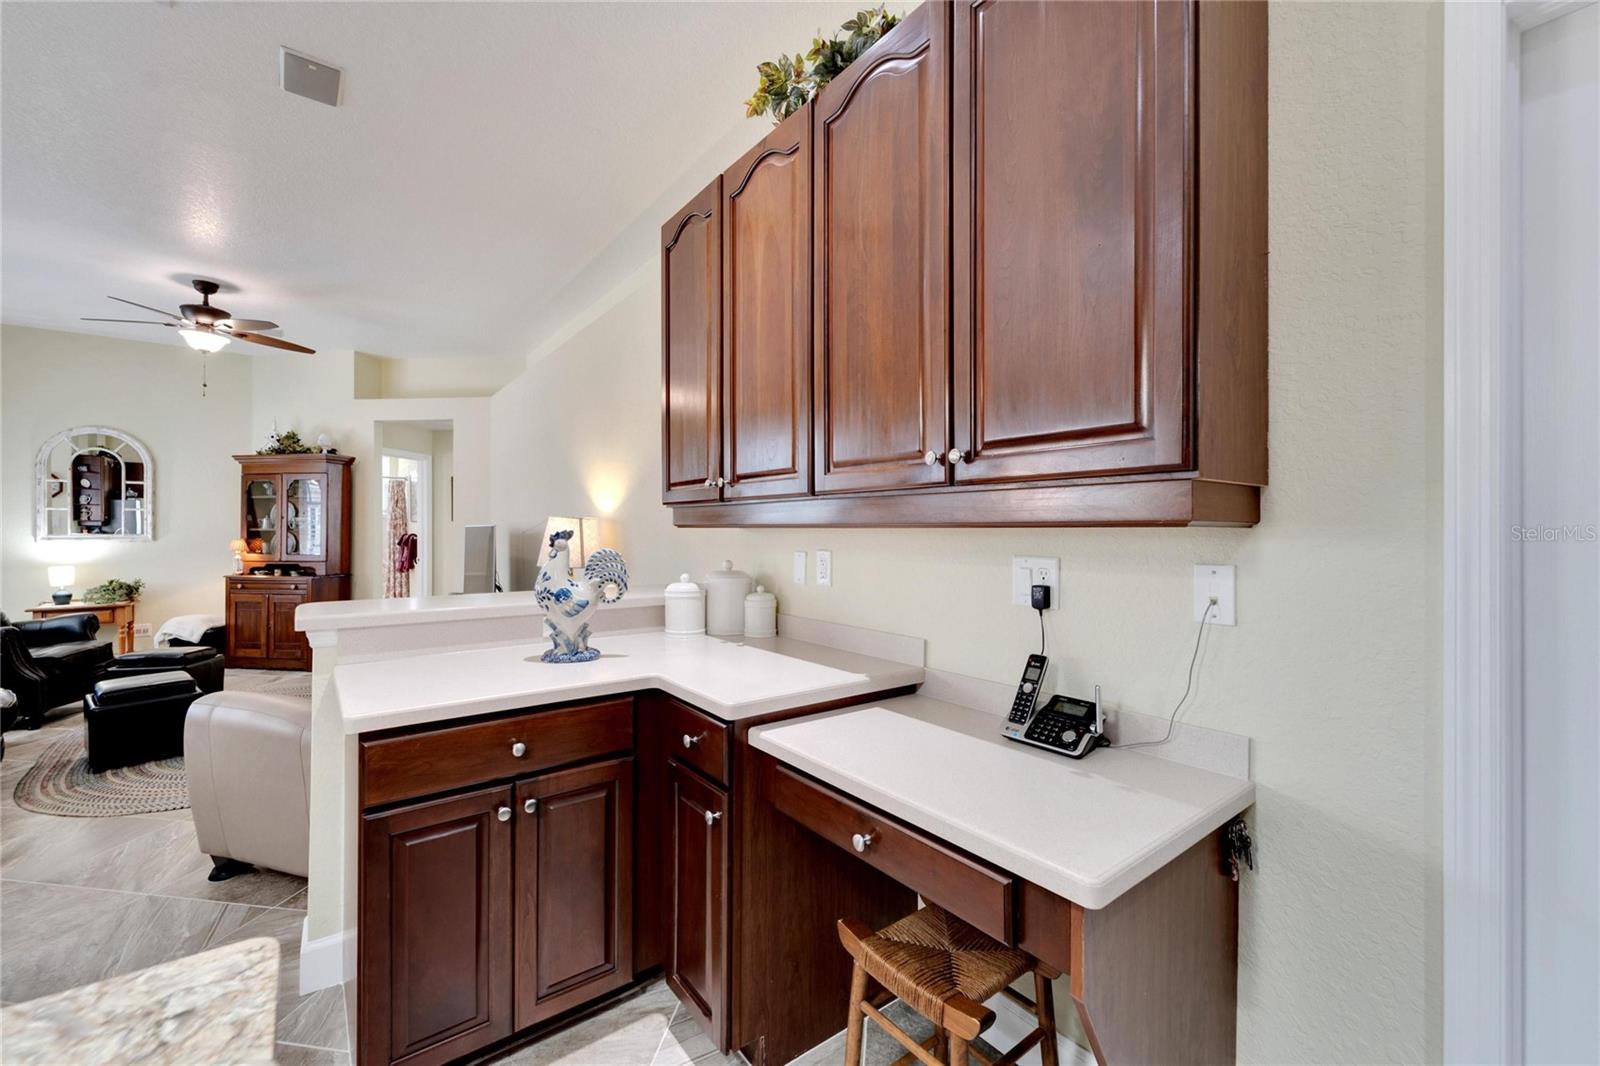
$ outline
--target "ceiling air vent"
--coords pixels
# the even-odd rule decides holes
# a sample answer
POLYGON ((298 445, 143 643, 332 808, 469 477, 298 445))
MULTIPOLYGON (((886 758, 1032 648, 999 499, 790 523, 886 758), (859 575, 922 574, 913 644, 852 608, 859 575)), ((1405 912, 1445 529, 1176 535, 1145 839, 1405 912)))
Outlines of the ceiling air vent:
POLYGON ((331 106, 339 106, 342 86, 342 70, 293 51, 285 46, 280 48, 281 87, 286 91, 331 106))

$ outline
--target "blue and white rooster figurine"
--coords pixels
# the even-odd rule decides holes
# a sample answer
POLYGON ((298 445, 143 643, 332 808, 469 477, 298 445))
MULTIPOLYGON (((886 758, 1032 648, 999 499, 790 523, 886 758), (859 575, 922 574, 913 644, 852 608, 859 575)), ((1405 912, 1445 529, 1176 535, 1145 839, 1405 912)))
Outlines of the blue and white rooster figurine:
POLYGON ((581 578, 575 579, 569 560, 569 545, 573 531, 562 531, 551 535, 547 558, 540 570, 534 589, 536 603, 545 613, 546 631, 554 646, 543 654, 542 661, 550 663, 571 663, 591 661, 599 657, 600 652, 587 646, 590 630, 588 619, 601 603, 615 603, 627 592, 628 572, 622 556, 612 549, 598 549, 591 554, 583 566, 581 578))

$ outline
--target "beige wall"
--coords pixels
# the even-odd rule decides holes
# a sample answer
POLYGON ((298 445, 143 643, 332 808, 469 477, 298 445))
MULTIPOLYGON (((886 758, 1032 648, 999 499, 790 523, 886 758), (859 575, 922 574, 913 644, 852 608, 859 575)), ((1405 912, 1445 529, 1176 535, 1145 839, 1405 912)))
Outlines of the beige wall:
POLYGON ((1038 637, 1035 615, 1007 604, 1010 554, 1060 555, 1064 606, 1048 619, 1055 677, 1077 691, 1100 683, 1112 705, 1164 716, 1181 693, 1191 643, 1191 565, 1205 561, 1238 566, 1238 626, 1207 635, 1196 693, 1184 719, 1253 737, 1260 869, 1245 879, 1242 900, 1239 1053, 1245 1062, 1414 1061, 1439 1057, 1438 618, 1440 380, 1438 7, 1406 4, 1300 4, 1273 8, 1270 21, 1271 480, 1260 526, 1249 530, 677 531, 659 502, 659 288, 654 260, 618 272, 602 309, 493 398, 495 455, 535 458, 494 468, 495 517, 509 535, 514 587, 527 587, 546 514, 600 514, 641 583, 704 570, 725 555, 772 586, 784 611, 926 637, 929 665, 1010 683, 1038 637), (791 551, 833 550, 834 586, 790 583, 791 551))
POLYGON ((209 359, 207 396, 201 397, 201 357, 187 348, 7 325, 0 332, 0 358, 5 370, 0 396, 0 544, 0 604, 10 616, 26 618, 25 607, 50 597, 44 568, 51 563, 73 563, 77 569, 76 593, 110 577, 146 580, 137 618, 154 626, 179 613, 223 613, 223 576, 232 567, 228 544, 238 533, 238 467, 230 455, 251 449, 249 367, 224 355, 209 359), (155 474, 155 539, 148 541, 34 541, 34 465, 39 446, 56 432, 87 423, 122 429, 142 442, 152 455, 155 474))

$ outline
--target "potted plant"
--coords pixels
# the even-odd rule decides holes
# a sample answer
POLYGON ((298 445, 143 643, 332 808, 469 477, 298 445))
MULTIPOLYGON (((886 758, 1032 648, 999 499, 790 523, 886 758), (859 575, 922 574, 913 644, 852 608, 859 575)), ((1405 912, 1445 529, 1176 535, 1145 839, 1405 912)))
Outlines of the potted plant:
POLYGON ((92 604, 106 604, 126 601, 135 602, 139 599, 145 584, 142 579, 136 579, 131 582, 113 578, 87 589, 84 596, 85 602, 92 604))

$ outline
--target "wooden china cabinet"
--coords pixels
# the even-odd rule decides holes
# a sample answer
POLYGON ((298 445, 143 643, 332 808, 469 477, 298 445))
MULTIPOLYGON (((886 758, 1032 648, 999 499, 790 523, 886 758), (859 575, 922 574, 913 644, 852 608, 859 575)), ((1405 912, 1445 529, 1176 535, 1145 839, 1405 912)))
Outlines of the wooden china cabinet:
POLYGON ((240 537, 249 548, 243 555, 244 572, 226 577, 227 666, 236 667, 309 670, 311 654, 304 635, 294 630, 294 609, 304 602, 350 598, 351 517, 351 456, 318 454, 292 455, 253 455, 234 455, 240 466, 240 537))

